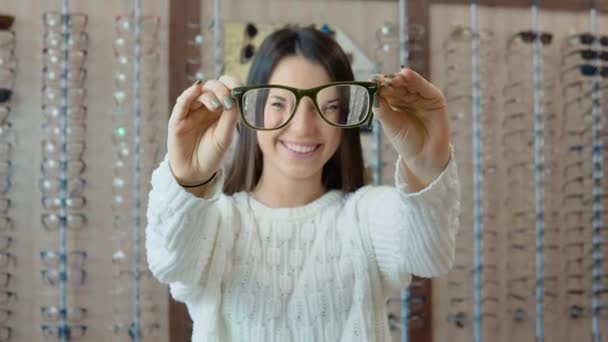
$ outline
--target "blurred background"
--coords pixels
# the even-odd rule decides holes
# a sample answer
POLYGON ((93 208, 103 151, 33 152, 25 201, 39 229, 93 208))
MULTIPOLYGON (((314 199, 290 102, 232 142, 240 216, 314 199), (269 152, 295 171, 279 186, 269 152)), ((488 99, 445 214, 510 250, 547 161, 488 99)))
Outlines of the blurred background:
MULTIPOLYGON (((455 268, 447 275, 433 280, 415 279, 409 288, 386 298, 393 341, 565 341, 606 341, 608 313, 607 225, 603 207, 606 202, 606 103, 608 72, 608 1, 434 0, 210 0, 0 1, 0 341, 189 341, 192 327, 185 306, 171 300, 167 288, 154 281, 146 267, 144 242, 145 210, 151 172, 165 154, 166 121, 178 94, 198 79, 211 79, 229 73, 244 80, 257 47, 270 31, 288 25, 312 26, 334 37, 350 57, 357 80, 368 80, 373 73, 395 73, 402 64, 412 67, 442 89, 448 100, 452 134, 462 185, 462 213, 455 268)), ((393 185, 395 154, 385 142, 377 124, 361 134, 371 183, 393 185)))

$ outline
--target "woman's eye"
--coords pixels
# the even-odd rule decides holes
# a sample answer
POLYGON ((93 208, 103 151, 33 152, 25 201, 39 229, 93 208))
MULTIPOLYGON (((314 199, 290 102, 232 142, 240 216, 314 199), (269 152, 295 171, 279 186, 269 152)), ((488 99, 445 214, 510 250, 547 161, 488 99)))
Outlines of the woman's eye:
POLYGON ((284 109, 285 107, 286 106, 282 103, 276 102, 275 103, 271 103, 271 105, 273 108, 280 109, 284 109))
POLYGON ((339 106, 337 105, 327 105, 329 106, 325 106, 324 111, 337 111, 339 110, 339 106))

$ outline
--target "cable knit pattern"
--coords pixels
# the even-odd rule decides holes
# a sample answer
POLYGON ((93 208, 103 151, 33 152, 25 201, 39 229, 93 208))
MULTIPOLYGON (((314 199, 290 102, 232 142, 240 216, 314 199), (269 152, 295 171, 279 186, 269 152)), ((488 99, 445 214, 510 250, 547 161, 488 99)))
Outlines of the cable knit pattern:
POLYGON ((197 198, 182 189, 171 175, 166 158, 153 173, 147 216, 146 244, 149 267, 158 280, 169 285, 175 299, 186 303, 194 323, 192 342, 233 341, 263 342, 282 341, 390 341, 384 301, 388 290, 408 286, 412 274, 428 277, 444 274, 451 268, 454 258, 454 241, 458 224, 459 204, 457 171, 453 157, 440 177, 422 191, 408 194, 399 166, 396 171, 396 187, 366 186, 353 193, 330 191, 303 207, 271 209, 244 193, 227 196, 221 192, 224 178, 222 171, 214 181, 212 197, 208 200, 197 198))

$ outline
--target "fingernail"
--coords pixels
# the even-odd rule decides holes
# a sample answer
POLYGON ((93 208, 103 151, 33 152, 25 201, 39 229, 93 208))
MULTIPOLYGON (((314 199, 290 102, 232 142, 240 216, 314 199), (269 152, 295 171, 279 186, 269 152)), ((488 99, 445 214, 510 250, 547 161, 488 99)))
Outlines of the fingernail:
POLYGON ((221 104, 217 99, 213 98, 211 101, 212 106, 215 108, 219 108, 221 105, 221 104))
POLYGON ((200 85, 202 82, 202 80, 198 79, 200 80, 198 80, 193 84, 197 85, 200 85))
POLYGON ((378 95, 376 94, 374 94, 373 101, 372 100, 373 104, 372 102, 374 108, 379 108, 379 104, 378 95))
POLYGON ((229 96, 225 96, 223 100, 224 107, 227 109, 231 109, 233 107, 233 103, 230 97, 229 96))
POLYGON ((389 81, 383 81, 382 83, 382 87, 392 87, 391 82, 389 81))

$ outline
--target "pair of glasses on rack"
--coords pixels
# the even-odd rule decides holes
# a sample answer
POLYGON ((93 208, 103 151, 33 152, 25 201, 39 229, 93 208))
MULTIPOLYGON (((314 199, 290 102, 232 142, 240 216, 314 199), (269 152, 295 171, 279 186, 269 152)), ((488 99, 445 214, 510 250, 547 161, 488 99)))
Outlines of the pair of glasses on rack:
POLYGON ((42 320, 49 323, 56 323, 60 321, 62 316, 66 317, 67 320, 72 323, 78 323, 84 321, 88 314, 88 310, 83 307, 79 307, 59 308, 55 306, 45 306, 40 309, 42 320))
POLYGON ((68 32, 81 32, 85 30, 87 26, 88 22, 88 17, 85 13, 72 12, 68 14, 63 14, 59 12, 53 11, 47 11, 43 13, 43 23, 46 30, 51 31, 62 32, 62 25, 66 24, 68 28, 68 32))
POLYGON ((585 33, 579 33, 571 35, 566 37, 565 42, 569 45, 579 44, 580 45, 589 45, 598 44, 603 47, 608 47, 608 36, 602 35, 595 35, 586 31, 585 33))
POLYGON ((552 43, 553 39, 553 34, 549 32, 537 31, 528 30, 524 30, 515 33, 507 39, 507 48, 511 47, 515 42, 521 42, 526 44, 530 44, 534 43, 538 39, 544 45, 548 45, 552 43))
POLYGON ((44 337, 50 339, 61 339, 74 340, 78 340, 84 337, 89 327, 85 325, 53 325, 45 324, 41 326, 41 330, 44 337))
POLYGON ((561 71, 560 76, 562 80, 566 80, 581 76, 590 77, 598 75, 604 78, 608 78, 608 66, 599 66, 591 64, 576 64, 578 65, 571 66, 561 71))

